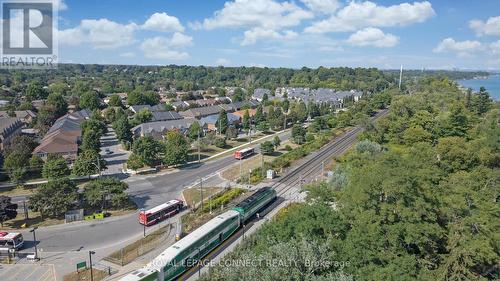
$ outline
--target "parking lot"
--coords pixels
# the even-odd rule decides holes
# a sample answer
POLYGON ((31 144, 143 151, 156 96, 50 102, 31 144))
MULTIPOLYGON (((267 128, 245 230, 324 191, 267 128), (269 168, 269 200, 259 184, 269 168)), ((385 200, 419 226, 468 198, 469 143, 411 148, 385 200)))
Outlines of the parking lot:
POLYGON ((53 265, 24 264, 16 264, 12 265, 0 264, 0 275, 2 281, 52 281, 56 280, 55 273, 53 265))

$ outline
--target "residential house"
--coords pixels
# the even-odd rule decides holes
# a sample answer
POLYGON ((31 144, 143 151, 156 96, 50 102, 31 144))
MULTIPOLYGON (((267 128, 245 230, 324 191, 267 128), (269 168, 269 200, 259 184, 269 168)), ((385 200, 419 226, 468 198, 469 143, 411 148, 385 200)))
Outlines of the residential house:
POLYGON ((73 113, 67 114, 57 119, 42 140, 39 146, 36 147, 33 153, 46 160, 48 155, 51 154, 59 155, 63 157, 69 162, 76 160, 78 152, 78 145, 81 139, 82 133, 81 124, 86 120, 90 118, 90 113, 86 110, 82 110, 73 113))
POLYGON ((185 111, 179 112, 184 118, 197 118, 199 119, 210 115, 217 114, 223 109, 222 107, 218 105, 214 105, 214 106, 201 107, 197 108, 192 108, 185 111))
MULTIPOLYGON (((219 114, 215 114, 213 115, 207 116, 200 119, 200 125, 209 131, 217 131, 218 124, 219 120, 219 114)), ((229 125, 237 125, 240 121, 240 117, 232 113, 227 113, 228 126, 229 125)))
POLYGON ((31 103, 35 109, 39 110, 44 106, 46 101, 44 100, 33 100, 31 103))
POLYGON ((175 109, 173 110, 180 111, 190 106, 189 105, 187 102, 183 101, 174 101, 176 102, 171 102, 170 105, 175 109))
MULTIPOLYGON (((37 115, 33 111, 29 110, 22 110, 20 111, 14 111, 15 117, 20 119, 23 123, 28 124, 32 123, 36 117, 37 115)), ((0 111, 0 118, 8 118, 10 117, 7 111, 0 111)))
POLYGON ((160 140, 164 139, 167 132, 171 130, 178 130, 185 133, 194 122, 199 122, 195 119, 192 118, 188 119, 182 119, 165 121, 151 122, 141 124, 134 127, 131 130, 135 138, 149 136, 153 137, 155 139, 160 140))
POLYGON ((20 134, 24 125, 22 121, 18 118, 14 118, 9 117, 5 118, 0 118, 0 150, 4 150, 8 145, 10 145, 12 138, 20 134))
POLYGON ((152 112, 166 111, 164 104, 158 104, 153 106, 147 105, 133 105, 128 107, 134 114, 137 113, 141 110, 146 108, 147 109, 152 112))
POLYGON ((183 119, 183 116, 178 113, 175 111, 154 111, 156 112, 152 112, 152 114, 153 116, 151 121, 163 121, 176 120, 183 119))
POLYGON ((241 119, 239 120, 243 120, 243 116, 244 116, 246 111, 248 111, 250 117, 253 117, 256 113, 256 109, 255 109, 249 108, 251 109, 244 109, 237 111, 233 112, 233 115, 237 116, 241 119))
POLYGON ((212 106, 218 104, 217 100, 213 99, 199 99, 194 101, 199 107, 212 106))

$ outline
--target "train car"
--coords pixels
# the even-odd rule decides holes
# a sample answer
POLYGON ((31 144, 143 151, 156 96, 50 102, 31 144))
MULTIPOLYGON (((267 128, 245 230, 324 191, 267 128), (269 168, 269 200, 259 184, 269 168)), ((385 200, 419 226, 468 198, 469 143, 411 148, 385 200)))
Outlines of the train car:
POLYGON ((244 148, 246 149, 239 150, 234 152, 234 157, 239 160, 241 160, 255 153, 254 148, 244 148))
POLYGON ((270 202, 276 198, 276 190, 270 187, 263 187, 241 202, 232 209, 240 213, 240 217, 244 223, 246 221, 254 215, 261 209, 270 202))
POLYGON ((131 273, 120 279, 120 281, 160 281, 158 278, 158 273, 156 270, 146 267, 136 270, 131 273))
POLYGON ((143 269, 137 270, 121 279, 123 281, 135 281, 172 280, 176 278, 194 265, 212 250, 219 245, 234 233, 240 226, 240 213, 234 210, 230 210, 216 217, 186 236, 168 248, 143 269))

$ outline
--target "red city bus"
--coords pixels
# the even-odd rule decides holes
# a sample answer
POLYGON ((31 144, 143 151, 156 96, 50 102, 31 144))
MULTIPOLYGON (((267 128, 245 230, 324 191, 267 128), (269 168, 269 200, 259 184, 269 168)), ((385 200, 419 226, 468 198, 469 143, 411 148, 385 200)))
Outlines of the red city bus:
POLYGON ((239 160, 243 159, 255 153, 253 148, 247 148, 245 149, 239 150, 234 153, 234 157, 239 160))
POLYGON ((23 241, 23 236, 21 233, 17 233, 11 232, 13 233, 5 232, 0 232, 0 248, 19 249, 23 246, 24 240, 23 241))
POLYGON ((182 200, 171 200, 170 201, 155 207, 151 209, 140 212, 139 217, 139 223, 148 226, 153 225, 165 219, 174 215, 180 211, 184 205, 182 200))

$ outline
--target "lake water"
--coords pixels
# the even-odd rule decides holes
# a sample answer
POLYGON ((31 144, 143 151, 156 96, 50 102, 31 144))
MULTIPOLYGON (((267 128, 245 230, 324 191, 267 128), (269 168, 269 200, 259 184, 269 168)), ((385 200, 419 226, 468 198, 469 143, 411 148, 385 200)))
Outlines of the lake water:
POLYGON ((480 86, 481 87, 485 87, 486 89, 495 100, 500 100, 500 75, 496 74, 498 75, 490 75, 488 79, 482 79, 460 80, 456 81, 461 85, 467 88, 471 88, 475 91, 479 91, 480 86))

